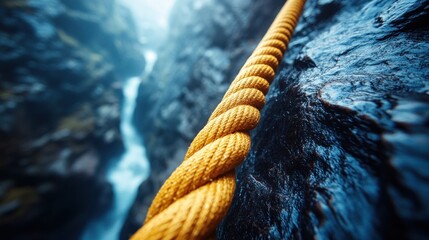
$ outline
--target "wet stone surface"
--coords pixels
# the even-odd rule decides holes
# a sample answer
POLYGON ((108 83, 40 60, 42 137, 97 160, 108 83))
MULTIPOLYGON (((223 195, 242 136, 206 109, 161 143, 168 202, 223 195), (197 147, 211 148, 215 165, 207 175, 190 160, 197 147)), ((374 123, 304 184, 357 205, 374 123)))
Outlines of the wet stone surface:
MULTIPOLYGON (((428 1, 409 0, 355 1, 323 0, 308 0, 304 12, 268 95, 259 126, 252 133, 252 148, 246 160, 238 170, 236 194, 229 212, 217 231, 218 239, 424 239, 429 235, 429 176, 426 170, 429 166, 429 66, 428 1)), ((181 161, 192 138, 205 123, 209 114, 263 33, 281 4, 277 3, 271 8, 260 1, 180 1, 173 12, 182 17, 175 19, 170 35, 171 44, 161 51, 154 73, 141 85, 136 123, 144 137, 152 170, 152 176, 141 185, 138 196, 122 232, 124 240, 142 224, 148 207, 155 193, 167 176, 181 161)))
MULTIPOLYGON (((218 230, 218 238, 223 239, 378 239, 425 239, 429 233, 429 176, 425 170, 429 167, 429 110, 428 27, 421 23, 427 18, 427 1, 372 1, 341 6, 330 21, 307 41, 303 42, 298 38, 294 38, 289 46, 301 47, 298 53, 286 56, 285 63, 279 70, 258 127, 253 133, 251 152, 239 170, 237 191, 228 215, 218 230)), ((296 35, 308 28, 317 30, 317 25, 308 25, 312 15, 308 13, 310 1, 296 35)))

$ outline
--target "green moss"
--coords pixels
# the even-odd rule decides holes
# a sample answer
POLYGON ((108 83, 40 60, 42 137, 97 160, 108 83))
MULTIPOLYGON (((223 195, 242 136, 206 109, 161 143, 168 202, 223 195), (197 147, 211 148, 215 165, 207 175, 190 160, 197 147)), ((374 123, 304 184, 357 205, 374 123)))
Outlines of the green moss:
POLYGON ((35 204, 38 200, 38 195, 37 191, 33 188, 27 187, 23 187, 19 188, 14 188, 10 189, 0 201, 0 206, 9 204, 14 201, 18 202, 19 205, 12 209, 7 213, 2 215, 1 222, 13 221, 16 219, 20 219, 30 211, 31 206, 35 204))
POLYGON ((11 91, 5 90, 4 91, 0 91, 0 100, 7 100, 13 97, 14 95, 11 91))
POLYGON ((72 115, 62 118, 58 126, 58 130, 68 129, 72 132, 88 133, 94 130, 95 123, 95 119, 92 111, 90 106, 88 104, 84 104, 79 110, 75 112, 72 115))
POLYGON ((69 35, 64 31, 60 29, 58 29, 57 32, 59 39, 68 45, 77 48, 79 48, 80 44, 79 43, 76 39, 69 35))
POLYGON ((0 5, 1 5, 8 8, 24 8, 28 7, 27 0, 2 0, 4 1, 0 1, 0 5))

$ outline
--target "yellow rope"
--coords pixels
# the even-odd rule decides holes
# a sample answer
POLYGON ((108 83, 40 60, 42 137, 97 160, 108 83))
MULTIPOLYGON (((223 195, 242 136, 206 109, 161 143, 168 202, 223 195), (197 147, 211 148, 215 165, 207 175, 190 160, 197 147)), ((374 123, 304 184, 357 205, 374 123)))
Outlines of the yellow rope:
POLYGON ((266 34, 254 51, 230 86, 224 97, 212 114, 206 126, 200 131, 191 144, 183 162, 166 181, 154 199, 146 217, 145 225, 132 236, 131 240, 166 239, 205 239, 213 235, 216 227, 225 215, 231 203, 235 189, 235 174, 234 169, 244 160, 250 149, 250 138, 249 131, 257 126, 260 116, 260 109, 265 105, 265 95, 274 76, 302 10, 305 0, 289 0, 283 7, 266 34))

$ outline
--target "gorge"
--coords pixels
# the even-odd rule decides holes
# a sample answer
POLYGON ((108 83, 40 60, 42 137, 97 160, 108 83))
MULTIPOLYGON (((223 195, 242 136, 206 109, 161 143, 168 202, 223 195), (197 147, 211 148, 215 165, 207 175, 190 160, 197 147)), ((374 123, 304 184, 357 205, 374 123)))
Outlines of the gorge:
MULTIPOLYGON (((174 1, 92 0, 0 0, 0 7, 0 173, 0 239, 127 239, 141 226, 154 195, 171 172, 180 164, 191 141, 205 123, 232 80, 263 35, 284 2, 276 0, 178 0, 174 1)), ((426 239, 429 235, 429 149, 429 24, 429 0, 365 0, 351 1, 329 0, 307 0, 305 9, 268 94, 259 125, 252 133, 252 147, 245 161, 237 170, 237 189, 231 208, 216 232, 218 239, 426 239)))

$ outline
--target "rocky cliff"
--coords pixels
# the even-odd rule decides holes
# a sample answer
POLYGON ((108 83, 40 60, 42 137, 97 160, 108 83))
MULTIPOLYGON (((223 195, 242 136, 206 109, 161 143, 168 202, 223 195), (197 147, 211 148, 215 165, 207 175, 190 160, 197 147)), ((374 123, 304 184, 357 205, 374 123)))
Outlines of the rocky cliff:
POLYGON ((253 136, 252 150, 239 171, 236 195, 228 215, 219 229, 218 234, 219 239, 253 239, 257 237, 277 239, 426 239, 429 235, 429 175, 426 170, 429 166, 429 57, 429 1, 375 1, 338 1, 309 1, 297 32, 290 46, 291 50, 278 71, 259 125, 253 136), (319 19, 315 18, 313 9, 323 9, 327 9, 319 19))
POLYGON ((108 207, 111 200, 111 189, 102 176, 103 170, 111 159, 122 151, 122 142, 119 131, 119 108, 121 100, 121 81, 128 76, 141 74, 144 61, 138 50, 139 46, 129 12, 112 0, 98 0, 94 1, 74 0, 24 1, 0 0, 0 50, 0 197, 0 239, 76 239, 84 225, 97 213, 108 207))
MULTIPOLYGON (((251 152, 239 170, 237 191, 230 211, 217 233, 219 239, 366 239, 427 238, 429 226, 429 176, 426 170, 429 166, 429 96, 429 59, 428 28, 429 14, 428 1, 406 0, 361 1, 309 0, 288 51, 271 88, 259 127, 253 132, 251 152)), ((205 122, 236 72, 269 24, 282 3, 278 1, 193 1, 179 0, 173 11, 170 41, 161 52, 153 73, 140 89, 139 113, 136 122, 144 136, 153 172, 150 179, 141 185, 140 192, 123 231, 124 239, 142 223, 148 206, 161 183, 181 160, 192 138, 205 122)))

